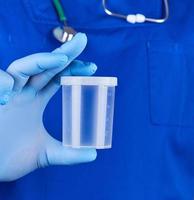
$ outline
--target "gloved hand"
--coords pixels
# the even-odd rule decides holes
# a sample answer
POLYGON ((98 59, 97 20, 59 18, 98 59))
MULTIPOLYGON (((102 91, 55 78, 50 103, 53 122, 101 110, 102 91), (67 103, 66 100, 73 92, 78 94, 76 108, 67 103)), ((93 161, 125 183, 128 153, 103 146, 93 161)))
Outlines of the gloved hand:
POLYGON ((28 56, 15 61, 8 67, 7 72, 0 71, 0 155, 0 181, 11 181, 19 178, 38 168, 50 165, 67 165, 93 161, 96 157, 96 151, 93 149, 73 149, 63 147, 61 143, 50 136, 44 127, 42 119, 44 110, 51 97, 56 93, 60 86, 56 78, 62 75, 92 75, 96 70, 96 65, 91 63, 86 63, 79 61, 73 61, 83 50, 85 48, 87 41, 85 34, 78 33, 73 40, 64 44, 59 48, 50 53, 40 53, 28 56))

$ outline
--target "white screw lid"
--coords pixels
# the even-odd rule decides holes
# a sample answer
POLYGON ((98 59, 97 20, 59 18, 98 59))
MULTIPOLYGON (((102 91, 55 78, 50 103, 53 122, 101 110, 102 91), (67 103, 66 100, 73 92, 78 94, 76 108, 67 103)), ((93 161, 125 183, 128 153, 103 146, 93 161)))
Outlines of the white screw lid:
POLYGON ((93 76, 89 77, 85 76, 64 76, 62 77, 61 78, 61 85, 88 85, 93 86, 91 85, 96 86, 117 86, 118 83, 117 78, 118 77, 97 77, 93 76))

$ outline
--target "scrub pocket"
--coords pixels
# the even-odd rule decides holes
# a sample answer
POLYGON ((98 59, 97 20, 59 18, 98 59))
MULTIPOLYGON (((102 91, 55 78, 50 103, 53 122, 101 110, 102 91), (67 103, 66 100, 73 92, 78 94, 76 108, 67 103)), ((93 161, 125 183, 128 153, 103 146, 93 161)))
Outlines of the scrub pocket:
POLYGON ((171 42, 157 41, 152 41, 147 44, 148 56, 149 87, 150 113, 151 121, 154 125, 173 126, 187 126, 189 127, 194 126, 194 45, 188 44, 179 44, 171 42))

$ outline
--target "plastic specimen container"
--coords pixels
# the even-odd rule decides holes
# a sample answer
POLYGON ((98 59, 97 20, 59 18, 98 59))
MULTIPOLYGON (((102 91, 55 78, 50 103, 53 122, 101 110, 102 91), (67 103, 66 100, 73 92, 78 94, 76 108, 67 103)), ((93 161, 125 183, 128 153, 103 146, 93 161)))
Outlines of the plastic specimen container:
POLYGON ((115 90, 115 86, 117 86, 117 77, 93 77, 69 76, 65 76, 61 78, 61 82, 63 95, 63 102, 62 100, 63 108, 63 145, 67 147, 79 148, 84 147, 89 147, 98 149, 102 149, 111 148, 112 142, 113 121, 114 109, 115 90))

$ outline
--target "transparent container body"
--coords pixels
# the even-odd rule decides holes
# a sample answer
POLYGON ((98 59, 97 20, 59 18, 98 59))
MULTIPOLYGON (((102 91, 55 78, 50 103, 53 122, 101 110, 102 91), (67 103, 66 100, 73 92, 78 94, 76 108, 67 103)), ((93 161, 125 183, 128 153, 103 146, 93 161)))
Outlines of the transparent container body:
POLYGON ((115 86, 93 85, 63 85, 63 140, 63 145, 67 147, 79 148, 84 147, 90 147, 94 148, 99 149, 111 148, 112 142, 113 121, 114 109, 115 90, 115 86))

